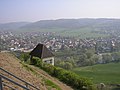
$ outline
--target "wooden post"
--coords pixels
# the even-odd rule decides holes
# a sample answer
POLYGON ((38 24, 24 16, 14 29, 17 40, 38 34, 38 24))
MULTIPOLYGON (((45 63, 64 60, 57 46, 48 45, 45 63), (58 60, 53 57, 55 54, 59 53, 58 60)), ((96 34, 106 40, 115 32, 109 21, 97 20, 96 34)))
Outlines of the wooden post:
POLYGON ((2 77, 0 77, 0 90, 3 90, 2 79, 2 77))
POLYGON ((30 59, 30 64, 33 64, 33 59, 32 61, 33 57, 31 54, 30 59))

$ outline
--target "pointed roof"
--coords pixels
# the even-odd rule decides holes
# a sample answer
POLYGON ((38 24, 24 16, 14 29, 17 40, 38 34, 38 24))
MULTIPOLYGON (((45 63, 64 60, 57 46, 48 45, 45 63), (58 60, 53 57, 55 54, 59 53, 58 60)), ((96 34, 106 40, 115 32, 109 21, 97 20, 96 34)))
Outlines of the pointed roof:
POLYGON ((30 55, 41 58, 41 59, 46 58, 53 57, 54 56, 51 51, 49 51, 47 47, 43 44, 41 44, 39 43, 30 53, 30 55))

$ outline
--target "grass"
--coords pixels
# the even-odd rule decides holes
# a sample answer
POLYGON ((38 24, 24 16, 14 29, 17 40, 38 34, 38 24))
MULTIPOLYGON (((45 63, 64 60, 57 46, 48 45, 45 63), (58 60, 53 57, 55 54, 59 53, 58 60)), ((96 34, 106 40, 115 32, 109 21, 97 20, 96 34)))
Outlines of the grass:
POLYGON ((22 62, 21 63, 24 68, 26 68, 26 70, 30 71, 35 75, 40 75, 38 73, 26 64, 22 62))
POLYGON ((120 63, 111 63, 107 64, 101 64, 92 66, 82 67, 76 68, 72 70, 79 75, 84 76, 85 76, 92 79, 94 82, 94 83, 98 84, 96 83, 101 83, 102 82, 106 84, 120 84, 120 63))
POLYGON ((108 35, 104 34, 95 33, 91 32, 94 30, 91 28, 82 28, 78 29, 72 29, 68 30, 70 29, 63 30, 57 33, 57 32, 55 33, 61 36, 67 36, 71 37, 82 38, 82 39, 87 38, 94 38, 101 37, 105 37, 108 35))
POLYGON ((39 77, 39 78, 43 78, 42 80, 48 87, 49 85, 49 89, 47 90, 52 90, 52 88, 55 88, 57 90, 61 90, 61 88, 57 85, 51 81, 47 79, 44 78, 39 74, 33 69, 30 67, 28 67, 30 66, 26 64, 22 62, 21 63, 24 68, 27 68, 25 69, 31 72, 35 75, 39 77))
POLYGON ((46 85, 52 87, 52 88, 56 88, 56 90, 60 90, 62 89, 51 81, 47 79, 44 80, 44 81, 46 85))
POLYGON ((109 35, 103 34, 102 34, 91 32, 95 30, 94 29, 89 27, 84 27, 82 28, 75 29, 61 28, 55 28, 41 29, 36 28, 32 29, 27 30, 29 29, 21 30, 17 30, 17 32, 15 33, 22 32, 29 32, 27 31, 32 32, 55 32, 56 35, 64 36, 67 37, 65 36, 70 37, 74 37, 83 39, 86 38, 90 38, 105 37, 109 35))

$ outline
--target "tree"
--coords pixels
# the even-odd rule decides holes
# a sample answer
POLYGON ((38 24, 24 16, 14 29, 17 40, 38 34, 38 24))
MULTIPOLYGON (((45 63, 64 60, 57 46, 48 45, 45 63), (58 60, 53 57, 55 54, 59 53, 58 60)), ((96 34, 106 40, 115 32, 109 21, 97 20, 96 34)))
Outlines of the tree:
POLYGON ((86 63, 87 55, 85 54, 81 54, 79 57, 79 61, 77 63, 78 67, 79 66, 87 65, 84 63, 86 63))
POLYGON ((92 49, 87 50, 85 54, 86 54, 88 59, 92 57, 94 55, 95 51, 95 50, 91 48, 92 49))
POLYGON ((103 63, 107 63, 112 61, 112 56, 109 54, 104 54, 102 55, 103 61, 103 63))
POLYGON ((69 70, 73 68, 73 65, 69 62, 65 62, 64 68, 68 70, 69 70))
POLYGON ((98 55, 94 55, 90 58, 94 65, 95 64, 99 62, 99 56, 98 55))
POLYGON ((28 53, 22 53, 20 57, 20 59, 26 62, 30 57, 28 53))
POLYGON ((114 52, 113 54, 112 52, 112 57, 114 62, 119 62, 120 60, 120 52, 114 52))
POLYGON ((92 52, 86 52, 87 57, 88 59, 92 57, 93 56, 92 52))

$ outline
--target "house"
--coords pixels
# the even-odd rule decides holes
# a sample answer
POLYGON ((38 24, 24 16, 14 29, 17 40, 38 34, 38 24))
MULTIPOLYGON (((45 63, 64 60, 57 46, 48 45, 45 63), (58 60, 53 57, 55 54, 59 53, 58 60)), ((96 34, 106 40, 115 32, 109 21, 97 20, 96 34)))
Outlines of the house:
POLYGON ((42 61, 49 64, 54 65, 54 56, 50 50, 48 50, 48 48, 43 44, 38 44, 30 53, 31 57, 31 61, 34 55, 34 57, 38 57, 38 58, 42 59, 42 61))

